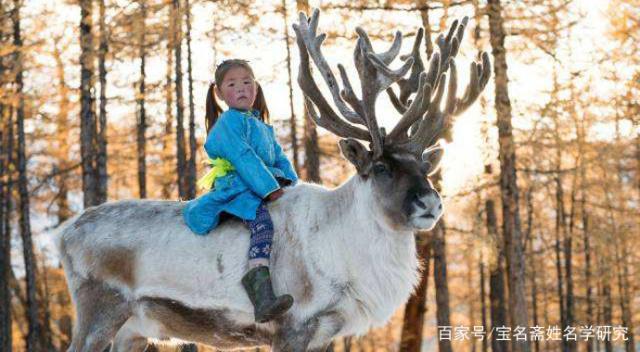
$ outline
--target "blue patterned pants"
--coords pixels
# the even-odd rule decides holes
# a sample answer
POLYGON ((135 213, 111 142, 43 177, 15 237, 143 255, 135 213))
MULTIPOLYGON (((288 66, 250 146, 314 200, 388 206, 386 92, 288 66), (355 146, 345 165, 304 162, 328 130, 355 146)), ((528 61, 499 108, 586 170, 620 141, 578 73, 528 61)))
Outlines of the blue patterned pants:
POLYGON ((264 202, 257 209, 255 220, 242 220, 248 227, 250 231, 249 263, 250 267, 253 267, 261 265, 268 265, 271 251, 274 229, 270 214, 264 202))

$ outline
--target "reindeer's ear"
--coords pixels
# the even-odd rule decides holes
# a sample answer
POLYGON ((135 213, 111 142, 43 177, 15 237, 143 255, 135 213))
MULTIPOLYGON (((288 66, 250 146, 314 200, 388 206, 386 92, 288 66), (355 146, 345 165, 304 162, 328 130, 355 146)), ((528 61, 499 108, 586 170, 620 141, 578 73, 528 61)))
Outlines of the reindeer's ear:
POLYGON ((370 164, 371 160, 371 153, 367 150, 365 146, 356 140, 351 138, 339 140, 339 145, 343 155, 356 167, 358 174, 362 175, 366 174, 370 164))
POLYGON ((435 146, 424 151, 422 155, 423 167, 426 175, 432 175, 438 170, 440 162, 444 154, 444 149, 439 146, 435 146))

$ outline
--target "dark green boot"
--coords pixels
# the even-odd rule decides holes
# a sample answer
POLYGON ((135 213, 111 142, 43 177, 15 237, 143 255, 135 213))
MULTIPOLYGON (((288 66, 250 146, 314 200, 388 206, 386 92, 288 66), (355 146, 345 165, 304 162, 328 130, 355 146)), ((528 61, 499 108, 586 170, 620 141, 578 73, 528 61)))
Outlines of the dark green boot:
POLYGON ((246 273, 242 279, 242 283, 254 307, 254 313, 256 322, 263 323, 271 320, 286 312, 293 305, 293 297, 287 294, 277 297, 275 297, 272 287, 269 270, 268 266, 259 266, 246 273))

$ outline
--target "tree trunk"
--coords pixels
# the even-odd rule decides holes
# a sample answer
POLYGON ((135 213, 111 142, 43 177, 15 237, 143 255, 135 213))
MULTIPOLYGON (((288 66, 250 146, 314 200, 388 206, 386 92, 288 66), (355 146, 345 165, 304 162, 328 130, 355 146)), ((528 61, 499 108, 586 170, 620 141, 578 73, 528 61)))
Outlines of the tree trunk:
MULTIPOLYGON (((564 216, 564 210, 562 198, 563 199, 561 182, 559 174, 556 177, 556 214, 555 237, 555 255, 556 263, 557 285, 557 291, 559 307, 560 326, 564 329, 567 323, 566 314, 566 302, 564 294, 564 280, 562 268, 561 254, 562 252, 560 234, 563 228, 562 224, 564 216)), ((562 351, 568 351, 568 342, 563 337, 562 342, 562 351)))
POLYGON ((24 87, 23 78, 23 67, 21 27, 20 10, 21 5, 19 0, 14 0, 13 22, 15 53, 15 68, 16 93, 18 100, 18 104, 16 112, 18 145, 17 152, 18 184, 20 203, 20 214, 19 218, 20 232, 23 244, 23 250, 27 296, 27 317, 29 325, 29 331, 27 337, 27 351, 42 351, 44 346, 42 344, 43 339, 41 326, 39 318, 39 303, 37 297, 37 286, 36 281, 37 265, 33 247, 30 223, 30 213, 28 183, 26 167, 26 156, 24 123, 25 117, 25 104, 23 92, 24 87))
MULTIPOLYGON (((537 299, 537 281, 536 258, 536 253, 533 247, 533 241, 529 237, 529 246, 530 250, 529 254, 530 262, 529 266, 531 270, 530 273, 531 298, 532 304, 533 326, 539 326, 538 314, 537 299)), ((540 347, 539 340, 536 339, 533 344, 534 350, 536 352, 540 352, 540 347)))
POLYGON ((172 196, 172 189, 176 182, 176 173, 167 166, 173 162, 173 156, 170 150, 173 131, 173 82, 172 78, 173 74, 173 52, 174 48, 172 36, 174 24, 172 17, 173 12, 170 7, 168 22, 169 24, 169 33, 167 45, 167 69, 165 79, 165 102, 166 100, 165 111, 166 119, 164 131, 164 135, 162 139, 162 159, 163 161, 161 179, 162 188, 161 192, 164 199, 170 199, 172 196))
MULTIPOLYGON (((320 151, 318 143, 318 137, 315 123, 313 122, 305 105, 303 110, 304 118, 304 140, 303 142, 305 150, 304 168, 307 181, 317 183, 321 182, 320 165, 320 151)), ((298 12, 303 12, 309 14, 309 5, 308 0, 296 0, 297 8, 298 12)))
POLYGON ((38 289, 39 296, 39 300, 42 304, 41 324, 42 328, 42 341, 43 351, 55 351, 53 340, 51 325, 51 305, 48 274, 44 256, 40 256, 40 260, 42 269, 39 273, 40 278, 41 278, 38 289))
POLYGON ((138 27, 139 39, 140 77, 138 84, 138 94, 137 98, 138 108, 137 133, 137 152, 138 178, 139 198, 147 198, 146 179, 146 126, 147 128, 145 103, 146 101, 146 50, 146 17, 147 13, 146 0, 141 0, 140 2, 139 29, 138 27))
POLYGON ((96 128, 95 113, 95 98, 93 94, 94 80, 94 49, 92 29, 93 23, 92 18, 93 4, 92 0, 79 0, 81 11, 80 36, 80 64, 81 68, 80 97, 81 110, 80 117, 80 127, 82 170, 83 203, 85 208, 98 204, 97 186, 95 160, 95 147, 94 145, 96 128))
MULTIPOLYGON (((5 351, 12 351, 12 331, 11 294, 9 289, 9 285, 11 266, 11 234, 7 225, 10 217, 9 210, 9 204, 11 196, 7 180, 11 178, 9 165, 11 161, 10 146, 8 145, 9 137, 5 131, 12 133, 12 129, 8 125, 13 123, 8 106, 0 102, 0 350, 5 351)), ((6 71, 4 60, 0 58, 0 76, 3 77, 6 71)), ((3 89, 5 86, 5 82, 1 82, 3 89)))
POLYGON ((187 199, 192 199, 196 197, 196 182, 197 172, 196 161, 197 153, 196 151, 197 147, 195 131, 195 111, 193 91, 192 59, 191 42, 191 9, 189 0, 186 0, 185 6, 186 20, 187 57, 187 62, 189 105, 189 155, 187 177, 187 199))
MULTIPOLYGON (((591 263, 591 249, 589 227, 589 215, 586 206, 587 193, 586 172, 584 162, 584 158, 581 158, 579 166, 580 176, 581 199, 580 199, 584 256, 585 284, 585 294, 587 307, 585 319, 583 322, 585 326, 592 326, 594 322, 593 315, 594 313, 593 308, 592 285, 591 278, 592 274, 591 263)), ((584 120, 582 120, 577 132, 579 155, 584 156, 584 139, 585 135, 584 120)), ((586 344, 586 352, 594 352, 594 343, 593 339, 589 339, 586 344)))
MULTIPOLYGON (((445 231, 445 226, 444 219, 441 219, 431 233, 432 237, 433 269, 436 303, 436 318, 438 326, 451 326, 450 320, 449 297, 446 258, 445 231)), ((452 352, 451 340, 447 339, 439 339, 438 344, 440 352, 452 352)), ((439 176, 434 179, 437 189, 440 189, 439 184, 439 176)), ((423 300, 427 298, 424 296, 423 300)))
MULTIPOLYGON (((467 246, 466 250, 467 266, 466 278, 467 284, 467 292, 465 299, 468 310, 469 326, 471 330, 478 325, 475 319, 476 305, 477 299, 475 281, 474 283, 475 273, 475 263, 473 252, 474 252, 475 244, 470 241, 467 246)), ((469 341, 470 345, 470 352, 477 352, 477 339, 472 337, 469 341)))
MULTIPOLYGON (((506 315, 506 306, 504 282, 505 271, 504 268, 504 248, 499 239, 497 227, 497 223, 494 200, 488 198, 485 203, 487 229, 488 235, 492 237, 497 245, 495 262, 491 263, 490 268, 489 282, 490 290, 490 307, 491 323, 492 329, 503 326, 507 326, 506 315)), ((505 352, 509 351, 508 341, 498 340, 498 334, 491 334, 491 344, 493 352, 505 352)))
POLYGON ((68 186, 68 177, 65 171, 71 169, 71 164, 69 160, 69 142, 70 134, 69 132, 71 128, 69 122, 70 100, 70 90, 66 83, 64 63, 60 52, 57 46, 54 49, 54 58, 56 62, 56 72, 59 89, 59 112, 56 120, 58 159, 55 171, 61 173, 57 177, 58 192, 56 197, 58 224, 63 222, 72 216, 72 212, 70 208, 68 196, 69 191, 68 186))
POLYGON ((284 24, 284 32, 286 51, 286 55, 287 73, 289 93, 290 117, 290 132, 292 151, 292 155, 293 165, 296 173, 300 173, 298 155, 297 126, 296 116, 294 111, 293 94, 291 61, 290 37, 289 34, 288 16, 286 0, 282 0, 282 12, 284 24))
MULTIPOLYGON (((487 311, 486 302, 486 286, 485 269, 483 260, 482 255, 479 261, 480 281, 480 289, 481 315, 481 321, 484 331, 488 331, 487 311)), ((481 339, 481 348, 482 352, 488 352, 487 334, 481 339)))
MULTIPOLYGON (((613 322, 612 313, 613 305, 609 280, 605 280, 603 283, 603 288, 602 292, 604 301, 603 320, 604 318, 603 325, 613 326, 613 322)), ((604 340, 605 352, 613 352, 613 348, 611 339, 609 338, 604 340)))
POLYGON ((619 297, 619 303, 621 314, 622 327, 628 327, 628 331, 626 335, 625 348, 626 352, 635 352, 632 317, 630 310, 627 285, 624 279, 628 276, 628 271, 626 267, 626 259, 629 255, 620 255, 619 243, 614 244, 616 255, 615 254, 616 262, 616 269, 619 297))
POLYGON ((426 234, 417 235, 417 245, 418 257, 422 259, 424 265, 419 284, 414 293, 410 298, 405 307, 401 336, 400 347, 400 351, 413 352, 417 352, 421 351, 422 343, 422 335, 424 323, 424 315, 427 311, 426 304, 426 298, 428 285, 430 258, 430 242, 426 234))
POLYGON ((106 86, 106 56, 108 49, 108 35, 105 22, 105 0, 99 0, 99 25, 100 37, 98 53, 99 78, 100 86, 99 123, 97 127, 98 131, 96 135, 96 144, 97 148, 96 163, 96 178, 97 180, 96 188, 97 205, 107 201, 108 193, 107 153, 107 139, 106 86))
MULTIPOLYGON (((575 201, 575 181, 574 183, 571 198, 570 224, 568 231, 566 225, 566 220, 563 228, 565 237, 564 242, 565 270, 565 276, 567 285, 565 306, 566 310, 566 323, 565 327, 575 327, 574 308, 573 279, 572 272, 573 265, 572 262, 572 256, 573 248, 572 244, 575 201)), ((567 343, 568 351, 576 352, 577 348, 577 342, 571 339, 567 339, 567 343)))
POLYGON ((184 119, 184 108, 182 84, 182 53, 181 49, 182 39, 182 25, 180 4, 180 0, 172 0, 172 9, 173 33, 171 33, 174 48, 175 60, 175 82, 176 104, 176 143, 177 163, 178 185, 178 192, 181 199, 188 199, 187 188, 187 171, 185 148, 185 141, 183 121, 184 119))
MULTIPOLYGON (((503 234, 505 241, 505 247, 509 288, 510 323, 512 328, 528 326, 528 316, 525 296, 523 247, 519 214, 518 188, 517 184, 515 148, 511 120, 511 107, 508 92, 508 81, 506 55, 504 42, 505 38, 501 4, 501 0, 488 0, 488 11, 490 30, 490 39, 494 61, 495 103, 497 114, 497 122, 499 137, 499 156, 501 169, 500 178, 500 185, 502 200, 503 224, 503 234)), ((529 341, 518 341, 512 339, 513 352, 526 352, 530 351, 529 341)))

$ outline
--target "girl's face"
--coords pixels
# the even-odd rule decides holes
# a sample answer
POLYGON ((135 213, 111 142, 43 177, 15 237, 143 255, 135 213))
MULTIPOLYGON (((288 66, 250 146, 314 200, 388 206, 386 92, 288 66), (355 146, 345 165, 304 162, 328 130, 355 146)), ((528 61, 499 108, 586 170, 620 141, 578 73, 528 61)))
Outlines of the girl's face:
POLYGON ((251 109, 256 98, 257 86, 249 71, 242 67, 234 67, 227 71, 221 84, 215 87, 218 95, 229 107, 244 110, 249 110, 251 109))

